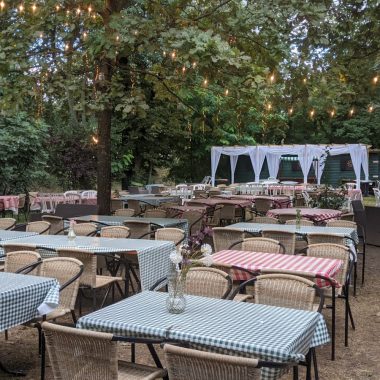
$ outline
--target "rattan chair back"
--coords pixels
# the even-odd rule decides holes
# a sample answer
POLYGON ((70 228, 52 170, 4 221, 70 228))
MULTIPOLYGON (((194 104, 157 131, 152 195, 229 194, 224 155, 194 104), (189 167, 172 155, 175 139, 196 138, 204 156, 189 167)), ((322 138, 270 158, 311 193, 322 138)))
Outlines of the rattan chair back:
POLYGON ((120 209, 124 207, 124 201, 119 199, 111 199, 111 213, 118 209, 120 209))
POLYGON ((87 222, 83 223, 77 223, 73 225, 73 229, 76 235, 79 236, 93 236, 96 234, 97 230, 97 225, 94 223, 90 223, 87 222))
POLYGON ((136 215, 137 215, 141 213, 141 206, 139 201, 137 200, 129 199, 128 202, 128 209, 133 209, 135 213, 133 214, 136 215))
POLYGON ((327 234, 319 233, 309 233, 307 236, 308 245, 318 244, 323 243, 328 243, 342 245, 346 245, 344 236, 325 233, 327 234))
POLYGON ((122 208, 115 210, 114 215, 117 216, 121 216, 130 217, 134 216, 135 212, 136 211, 132 208, 122 208))
MULTIPOLYGON (((15 273, 19 270, 27 266, 37 262, 41 260, 41 256, 35 251, 21 250, 23 251, 16 251, 7 253, 4 264, 4 271, 7 272, 15 273)), ((38 265, 37 267, 27 274, 34 275, 39 275, 40 269, 38 265)))
POLYGON ((255 303, 268 305, 282 307, 312 311, 314 307, 316 296, 315 286, 314 282, 305 278, 293 275, 278 273, 280 274, 269 274, 257 276, 254 289, 254 295, 255 303))
POLYGON ((200 212, 196 211, 186 211, 182 213, 181 219, 186 219, 188 222, 189 229, 189 233, 190 235, 194 235, 198 233, 202 228, 204 221, 204 214, 200 212))
MULTIPOLYGON (((244 231, 237 229, 230 228, 224 227, 214 227, 213 230, 213 237, 214 251, 216 252, 228 249, 232 244, 243 240, 245 236, 244 231)), ((238 245, 233 248, 236 249, 242 248, 238 245)))
POLYGON ((223 206, 220 210, 220 214, 219 218, 224 221, 231 221, 235 219, 235 210, 236 208, 234 204, 221 203, 216 205, 216 208, 220 207, 221 205, 223 206))
POLYGON ((16 219, 12 218, 0 218, 0 230, 12 230, 16 223, 16 219))
POLYGON ((259 361, 256 359, 225 355, 190 349, 167 344, 164 347, 166 364, 170 380, 186 380, 190 379, 205 380, 229 380, 233 379, 246 380, 255 380, 260 379, 261 370, 257 368, 259 361))
MULTIPOLYGON (((44 259, 40 267, 40 275, 46 277, 56 278, 61 286, 65 284, 70 280, 79 274, 83 265, 82 262, 74 258, 64 257, 55 257, 53 258, 44 259)), ((81 277, 78 277, 77 279, 60 291, 59 298, 59 308, 74 310, 81 277)))
POLYGON ((82 330, 72 328, 44 322, 42 325, 46 342, 46 346, 53 372, 54 380, 63 379, 118 379, 117 342, 112 341, 112 334, 82 330))
POLYGON ((62 217, 50 215, 43 215, 42 218, 43 221, 50 223, 50 234, 54 235, 58 233, 64 234, 63 228, 64 230, 64 221, 62 217))
POLYGON ((253 223, 270 224, 278 224, 279 222, 280 221, 276 218, 265 216, 256 216, 249 222, 253 223))
POLYGON ((334 259, 343 260, 343 265, 335 275, 334 277, 341 285, 345 285, 347 273, 349 269, 350 256, 350 252, 349 248, 344 245, 340 244, 326 243, 322 243, 318 244, 314 244, 308 245, 307 250, 307 256, 334 259))
MULTIPOLYGON (((301 226, 314 226, 314 223, 311 221, 307 219, 301 218, 301 220, 299 222, 301 226)), ((285 224, 290 225, 295 225, 297 224, 297 220, 295 219, 288 219, 290 220, 286 220, 285 224)))
POLYGON ((18 209, 23 209, 25 207, 26 201, 26 194, 19 194, 19 198, 18 209))
POLYGON ((11 243, 7 243, 3 245, 4 253, 7 254, 11 252, 20 251, 30 251, 37 252, 37 246, 32 244, 23 244, 11 243))
POLYGON ((171 241, 176 245, 183 241, 185 237, 185 233, 182 229, 176 228, 160 228, 155 231, 155 240, 158 240, 171 241))
POLYGON ((199 296, 224 299, 230 294, 232 287, 232 281, 229 275, 225 272, 221 270, 213 268, 203 267, 199 267, 195 268, 191 268, 188 273, 186 278, 185 285, 185 290, 186 294, 189 294, 199 296))
POLYGON ((167 217, 167 213, 166 210, 160 209, 147 209, 144 213, 144 217, 149 218, 165 218, 167 217))
POLYGON ((49 234, 50 228, 51 226, 49 222, 43 221, 37 221, 35 222, 31 222, 26 225, 26 232, 35 232, 39 234, 43 234, 45 235, 49 234))
POLYGON ((145 239, 150 239, 149 231, 150 233, 151 231, 151 226, 150 222, 144 221, 124 221, 123 225, 130 229, 130 236, 128 236, 132 239, 138 239, 142 237, 145 239))
POLYGON ((254 204, 256 212, 262 214, 266 214, 272 207, 272 200, 267 198, 262 198, 259 197, 255 198, 254 204))
POLYGON ((339 227, 352 228, 356 230, 357 229, 357 225, 354 221, 344 220, 330 220, 332 221, 327 221, 326 224, 327 227, 339 227))
POLYGON ((130 231, 128 227, 122 226, 108 226, 106 227, 102 227, 100 233, 100 237, 113 238, 128 238, 130 235, 130 231))
POLYGON ((284 231, 268 230, 266 230, 262 232, 262 236, 265 238, 273 239, 280 242, 283 246, 285 250, 285 254, 288 254, 293 255, 295 252, 295 246, 296 234, 292 232, 284 231))
POLYGON ((79 249, 71 248, 64 248, 60 249, 57 249, 57 253, 60 258, 71 258, 75 259, 83 264, 84 269, 82 274, 80 278, 80 284, 86 286, 90 287, 92 288, 96 286, 96 278, 97 260, 97 256, 93 253, 89 251, 79 249))
POLYGON ((279 242, 273 239, 264 238, 258 237, 255 237, 251 238, 245 238, 241 244, 241 249, 244 251, 260 252, 271 253, 283 253, 282 248, 279 242))
POLYGON ((295 215, 293 214, 281 214, 277 217, 279 217, 279 223, 284 224, 282 223, 286 223, 289 220, 294 220, 295 215))
POLYGON ((354 221, 354 214, 352 213, 348 213, 346 214, 342 214, 340 218, 341 222, 343 220, 354 221))

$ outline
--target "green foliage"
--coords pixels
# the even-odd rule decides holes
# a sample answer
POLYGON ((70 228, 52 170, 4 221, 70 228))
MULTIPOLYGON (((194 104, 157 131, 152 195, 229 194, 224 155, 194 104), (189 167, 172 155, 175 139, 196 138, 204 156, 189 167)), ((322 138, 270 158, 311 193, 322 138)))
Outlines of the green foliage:
POLYGON ((30 119, 25 113, 19 113, 18 115, 6 117, 0 115, 0 148, 1 152, 0 161, 0 191, 4 194, 23 192, 30 190, 36 182, 43 183, 47 176, 46 167, 48 155, 47 156, 43 142, 47 135, 48 129, 47 125, 42 122, 30 119))
POLYGON ((326 186, 311 203, 311 207, 315 207, 319 208, 328 209, 341 210, 347 200, 345 191, 342 188, 340 192, 336 192, 332 189, 326 186))

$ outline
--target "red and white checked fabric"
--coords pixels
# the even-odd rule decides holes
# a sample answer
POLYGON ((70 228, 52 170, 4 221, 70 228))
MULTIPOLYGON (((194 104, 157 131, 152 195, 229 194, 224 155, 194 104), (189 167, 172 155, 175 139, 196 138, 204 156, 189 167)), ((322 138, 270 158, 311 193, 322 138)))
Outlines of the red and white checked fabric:
POLYGON ((208 199, 203 199, 185 200, 186 205, 190 205, 194 203, 199 204, 203 204, 207 206, 214 206, 218 204, 224 203, 225 204, 232 204, 236 206, 245 207, 249 206, 253 203, 249 200, 243 199, 231 199, 211 198, 206 198, 208 199))
MULTIPOLYGON (((342 212, 338 210, 327 209, 309 208, 300 208, 301 217, 304 217, 316 221, 320 221, 338 218, 342 215, 342 212)), ((288 208, 284 209, 275 209, 267 211, 267 216, 277 218, 281 215, 285 214, 290 215, 294 215, 296 218, 296 212, 297 208, 288 208)))
POLYGON ((269 199, 273 201, 274 203, 274 207, 277 208, 287 208, 290 202, 289 197, 283 196, 276 196, 256 195, 252 195, 246 194, 244 195, 233 195, 231 196, 223 195, 215 197, 216 198, 222 199, 227 200, 225 199, 248 200, 254 203, 256 198, 260 198, 269 199))
MULTIPOLYGON (((297 272, 309 273, 314 276, 319 275, 331 279, 338 288, 340 285, 334 277, 344 263, 341 260, 302 256, 256 252, 233 250, 224 250, 216 253, 212 256, 214 263, 221 263, 235 266, 243 268, 253 272, 265 269, 285 270, 297 272)), ((231 274, 234 280, 244 281, 251 278, 249 274, 245 272, 237 270, 233 270, 231 274)), ((316 283, 320 287, 330 286, 327 282, 322 279, 317 279, 316 283)))
POLYGON ((19 196, 7 195, 5 196, 0 196, 0 203, 2 203, 5 210, 8 210, 17 211, 19 203, 19 196))

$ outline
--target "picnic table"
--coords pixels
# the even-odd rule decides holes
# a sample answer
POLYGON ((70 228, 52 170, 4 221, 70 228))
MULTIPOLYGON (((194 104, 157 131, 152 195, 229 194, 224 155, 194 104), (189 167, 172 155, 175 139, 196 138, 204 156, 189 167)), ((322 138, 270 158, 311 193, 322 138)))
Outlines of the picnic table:
MULTIPOLYGON (((185 312, 181 314, 170 314, 166 309, 166 299, 168 295, 162 292, 145 291, 80 318, 77 323, 78 328, 112 333, 117 335, 159 338, 186 342, 196 348, 227 354, 259 358, 263 360, 274 360, 279 362, 300 361, 304 359, 310 348, 329 343, 329 336, 323 316, 319 313, 293 309, 195 296, 186 296, 187 304, 185 312)), ((261 376, 261 380, 270 380, 277 379, 280 375, 280 371, 276 369, 263 368, 261 376)))
MULTIPOLYGON (((175 250, 174 242, 139 239, 121 239, 77 236, 74 241, 70 241, 65 235, 36 235, 16 240, 18 244, 33 244, 39 247, 51 249, 66 248, 75 248, 87 250, 95 253, 103 253, 116 254, 119 252, 129 252, 133 254, 137 253, 140 273, 141 289, 148 289, 160 279, 167 276, 170 266, 170 253, 175 250)), ((55 255, 50 252, 45 254, 41 252, 43 256, 55 255)))
MULTIPOLYGON (((239 267, 254 272, 259 271, 264 269, 269 270, 281 270, 292 271, 302 273, 308 273, 312 276, 322 276, 331 280, 334 285, 339 286, 334 277, 343 265, 342 260, 316 257, 312 257, 295 255, 291 255, 235 250, 222 250, 212 255, 214 263, 220 263, 239 267)), ((234 280, 245 281, 252 277, 249 273, 233 269, 231 274, 234 280)), ((323 279, 318 278, 316 282, 319 287, 331 285, 323 279)))
POLYGON ((336 219, 341 217, 342 212, 338 210, 329 209, 309 208, 288 208, 284 209, 272 209, 267 212, 267 216, 271 217, 278 218, 282 215, 294 215, 294 218, 296 218, 297 210, 300 210, 301 217, 309 219, 318 222, 330 219, 336 219))

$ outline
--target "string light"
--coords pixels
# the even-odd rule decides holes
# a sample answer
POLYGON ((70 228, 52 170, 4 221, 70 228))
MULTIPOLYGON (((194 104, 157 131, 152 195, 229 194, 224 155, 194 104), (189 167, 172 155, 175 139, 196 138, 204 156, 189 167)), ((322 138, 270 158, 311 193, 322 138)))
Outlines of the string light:
POLYGON ((370 113, 374 111, 374 107, 371 105, 370 107, 369 105, 368 112, 370 112, 370 113))
POLYGON ((116 37, 116 41, 119 41, 120 40, 120 36, 118 34, 116 37))
POLYGON ((272 110, 272 105, 273 104, 269 103, 267 105, 267 110, 270 111, 272 110))
POLYGON ((376 75, 373 79, 373 83, 376 85, 378 83, 379 77, 377 76, 376 75))
POLYGON ((57 12, 58 11, 60 10, 60 6, 58 5, 57 4, 55 8, 57 12))
POLYGON ((43 38, 43 34, 42 31, 39 35, 39 38, 43 38))
POLYGON ((136 29, 134 32, 135 37, 136 36, 138 35, 138 31, 136 29))
POLYGON ((186 72, 186 68, 184 65, 182 68, 182 73, 184 74, 186 72))
POLYGON ((91 13, 92 11, 92 9, 91 4, 88 8, 88 12, 91 13))
POLYGON ((171 54, 171 58, 174 59, 176 58, 176 53, 174 50, 171 54))
POLYGON ((208 80, 206 77, 203 82, 203 85, 206 87, 208 84, 208 80))
POLYGON ((273 83, 274 83, 275 79, 275 75, 273 73, 270 77, 270 82, 273 83))
POLYGON ((167 51, 163 51, 163 55, 165 58, 167 53, 165 52, 167 51))
POLYGON ((65 44, 65 50, 67 51, 69 48, 69 44, 65 44))
POLYGON ((24 7, 23 4, 20 4, 18 8, 20 12, 23 12, 24 11, 24 7))
POLYGON ((227 88, 224 93, 226 97, 227 96, 229 95, 229 91, 227 88))
POLYGON ((99 140, 96 136, 92 136, 92 141, 96 144, 98 144, 99 140))
POLYGON ((37 7, 34 3, 31 8, 32 8, 32 12, 35 13, 37 9, 37 7))
POLYGON ((83 32, 83 38, 86 39, 88 35, 87 32, 83 32))
POLYGON ((289 107, 288 114, 291 115, 292 115, 294 111, 292 107, 290 109, 289 107))
POLYGON ((311 118, 313 118, 315 115, 315 111, 313 108, 312 111, 311 109, 309 113, 311 118))
POLYGON ((351 108, 349 112, 349 116, 352 117, 353 116, 355 111, 354 112, 354 108, 351 108))
POLYGON ((332 119, 335 115, 335 111, 333 108, 330 112, 330 116, 332 119))
POLYGON ((193 69, 195 69, 197 65, 198 64, 194 61, 192 64, 193 69))
POLYGON ((304 78, 303 81, 304 84, 308 83, 307 82, 307 78, 304 78))
POLYGON ((80 15, 81 13, 81 9, 78 7, 76 11, 77 15, 80 15))
POLYGON ((4 9, 5 5, 4 1, 2 0, 0 3, 0 10, 2 11, 4 9))

